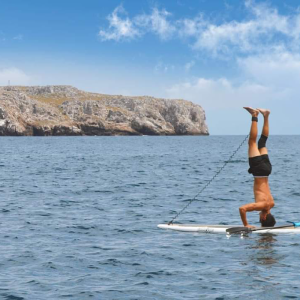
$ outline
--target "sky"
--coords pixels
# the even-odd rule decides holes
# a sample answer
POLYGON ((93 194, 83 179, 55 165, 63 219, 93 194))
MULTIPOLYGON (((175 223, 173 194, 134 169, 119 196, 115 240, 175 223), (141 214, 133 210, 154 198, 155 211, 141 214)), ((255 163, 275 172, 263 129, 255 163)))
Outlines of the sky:
MULTIPOLYGON (((11 85, 71 85, 86 91, 119 95, 148 95, 161 98, 184 99, 201 105, 205 111, 209 133, 215 135, 248 134, 250 125, 250 116, 242 106, 269 108, 271 112, 270 119, 270 134, 300 134, 300 2, 293 0, 271 0, 267 1, 253 0, 104 0, 10 0, 1 2, 0 15, 0 85, 7 85, 9 79, 11 85)), ((260 117, 258 126, 262 126, 263 121, 260 117)))

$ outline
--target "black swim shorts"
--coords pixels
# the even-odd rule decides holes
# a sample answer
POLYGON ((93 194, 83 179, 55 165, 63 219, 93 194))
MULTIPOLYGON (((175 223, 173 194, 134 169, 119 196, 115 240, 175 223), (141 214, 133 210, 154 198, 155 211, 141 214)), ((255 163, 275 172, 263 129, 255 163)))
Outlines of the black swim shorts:
POLYGON ((251 175, 252 173, 254 177, 267 177, 271 174, 272 168, 272 166, 269 159, 268 154, 264 154, 264 155, 252 157, 253 158, 249 158, 249 163, 250 167, 248 171, 251 175))

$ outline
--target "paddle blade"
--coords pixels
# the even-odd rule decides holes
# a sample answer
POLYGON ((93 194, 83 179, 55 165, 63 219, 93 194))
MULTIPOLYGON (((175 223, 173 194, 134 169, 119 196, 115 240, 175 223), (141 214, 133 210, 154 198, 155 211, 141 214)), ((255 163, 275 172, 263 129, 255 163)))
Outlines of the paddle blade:
POLYGON ((290 222, 293 223, 294 226, 296 227, 300 227, 300 222, 290 222))
POLYGON ((232 234, 237 234, 248 233, 252 232, 251 228, 245 227, 234 227, 226 229, 226 232, 231 235, 232 234))

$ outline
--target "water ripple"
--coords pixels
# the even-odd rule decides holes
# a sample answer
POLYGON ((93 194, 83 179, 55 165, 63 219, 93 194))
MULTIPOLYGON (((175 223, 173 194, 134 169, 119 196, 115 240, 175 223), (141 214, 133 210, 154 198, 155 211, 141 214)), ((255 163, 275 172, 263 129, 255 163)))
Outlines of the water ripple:
MULTIPOLYGON (((172 300, 177 299, 299 299, 299 276, 300 260, 296 254, 299 247, 299 237, 266 235, 241 238, 197 233, 184 233, 159 230, 155 225, 168 221, 192 199, 225 162, 244 137, 238 136, 203 137, 46 137, 1 138, 0 189, 0 223, 1 227, 0 244, 0 298, 13 300, 74 298, 82 300, 89 299, 152 299, 172 300)), ((231 224, 240 224, 238 206, 253 200, 252 179, 247 172, 246 144, 234 158, 178 220, 178 223, 231 224)), ((273 165, 273 172, 269 181, 276 204, 274 211, 278 224, 284 224, 287 220, 299 221, 300 137, 276 136, 269 139, 270 155, 273 165), (291 154, 288 158, 282 154, 288 150, 291 154)), ((258 213, 248 215, 250 223, 258 225, 258 213)))

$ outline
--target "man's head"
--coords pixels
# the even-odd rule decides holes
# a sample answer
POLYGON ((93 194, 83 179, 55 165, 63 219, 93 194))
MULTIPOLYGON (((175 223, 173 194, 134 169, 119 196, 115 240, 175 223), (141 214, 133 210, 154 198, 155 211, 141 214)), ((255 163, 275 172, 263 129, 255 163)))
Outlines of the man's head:
POLYGON ((262 214, 261 212, 260 217, 260 222, 262 227, 274 227, 274 226, 276 223, 275 217, 270 213, 266 214, 262 214))

